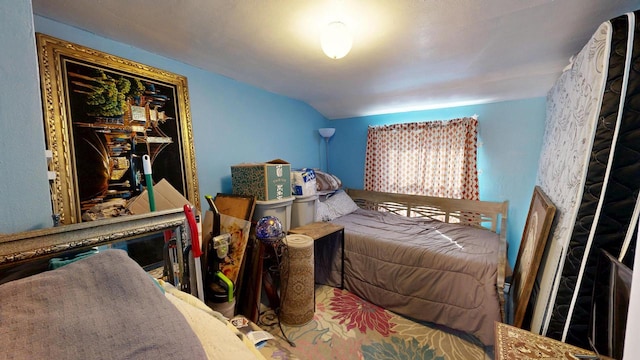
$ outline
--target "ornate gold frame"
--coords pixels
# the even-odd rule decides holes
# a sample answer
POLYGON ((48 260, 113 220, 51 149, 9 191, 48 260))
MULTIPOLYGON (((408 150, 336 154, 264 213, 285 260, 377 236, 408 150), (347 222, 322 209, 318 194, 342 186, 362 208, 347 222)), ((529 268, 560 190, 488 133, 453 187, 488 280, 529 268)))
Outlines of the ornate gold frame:
POLYGON ((92 222, 77 223, 66 226, 53 227, 27 231, 12 234, 0 235, 0 269, 18 264, 48 257, 59 256, 69 251, 75 251, 129 240, 160 233, 165 230, 181 229, 178 235, 183 239, 187 236, 185 228, 186 220, 182 209, 163 210, 152 213, 119 217, 92 222))
MULTIPOLYGON (((70 224, 82 221, 78 186, 84 179, 79 178, 74 144, 73 123, 70 94, 75 96, 69 88, 72 82, 68 77, 66 66, 70 63, 77 67, 86 67, 124 76, 133 79, 141 79, 147 83, 172 90, 176 98, 171 100, 176 131, 175 137, 170 139, 175 142, 179 156, 173 153, 172 161, 179 164, 180 169, 171 167, 171 171, 179 172, 180 186, 173 184, 196 208, 200 210, 200 201, 194 148, 187 81, 186 77, 102 52, 42 34, 37 32, 36 36, 40 70, 41 86, 47 147, 52 151, 52 158, 49 165, 49 170, 55 172, 56 176, 51 185, 52 213, 60 215, 61 224, 70 224)), ((162 179, 155 177, 156 171, 154 166, 154 183, 162 179)))

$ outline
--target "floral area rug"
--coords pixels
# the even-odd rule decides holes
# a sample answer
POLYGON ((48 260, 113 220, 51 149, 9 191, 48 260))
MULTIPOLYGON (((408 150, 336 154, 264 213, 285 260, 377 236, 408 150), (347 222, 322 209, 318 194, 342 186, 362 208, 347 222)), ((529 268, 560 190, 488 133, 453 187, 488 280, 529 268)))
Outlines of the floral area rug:
POLYGON ((284 333, 295 346, 291 346, 284 338, 273 310, 267 310, 260 315, 258 326, 275 336, 259 351, 268 359, 314 359, 359 359, 384 360, 435 359, 439 360, 454 359, 490 359, 491 355, 485 353, 485 348, 475 337, 462 333, 457 333, 435 325, 414 322, 370 303, 345 290, 322 285, 316 285, 316 306, 314 318, 307 324, 300 326, 281 325, 284 333))

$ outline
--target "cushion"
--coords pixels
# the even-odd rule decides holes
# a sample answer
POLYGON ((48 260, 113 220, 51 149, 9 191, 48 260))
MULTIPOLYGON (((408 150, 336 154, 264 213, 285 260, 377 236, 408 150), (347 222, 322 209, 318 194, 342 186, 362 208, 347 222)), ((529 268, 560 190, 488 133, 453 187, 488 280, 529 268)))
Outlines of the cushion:
POLYGON ((325 222, 331 220, 333 215, 327 205, 324 202, 318 201, 316 207, 315 221, 321 221, 325 222))
POLYGON ((357 210, 358 208, 357 204, 349 197, 347 193, 342 190, 339 190, 328 198, 323 202, 319 202, 316 211, 316 220, 321 221, 330 221, 338 217, 349 214, 357 210))
POLYGON ((340 189, 342 186, 341 180, 336 176, 322 171, 317 169, 314 169, 315 174, 316 178, 316 186, 318 191, 334 191, 340 189))

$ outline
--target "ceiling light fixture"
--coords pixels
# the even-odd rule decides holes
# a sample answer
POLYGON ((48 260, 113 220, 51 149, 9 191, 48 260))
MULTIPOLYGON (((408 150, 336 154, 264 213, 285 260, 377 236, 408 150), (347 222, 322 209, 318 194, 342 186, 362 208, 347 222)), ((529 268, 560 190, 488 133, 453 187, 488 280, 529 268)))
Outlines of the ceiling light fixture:
POLYGON ((351 49, 353 42, 352 34, 347 26, 341 21, 333 21, 326 26, 321 38, 321 45, 322 49, 327 56, 333 59, 340 59, 347 55, 351 49))

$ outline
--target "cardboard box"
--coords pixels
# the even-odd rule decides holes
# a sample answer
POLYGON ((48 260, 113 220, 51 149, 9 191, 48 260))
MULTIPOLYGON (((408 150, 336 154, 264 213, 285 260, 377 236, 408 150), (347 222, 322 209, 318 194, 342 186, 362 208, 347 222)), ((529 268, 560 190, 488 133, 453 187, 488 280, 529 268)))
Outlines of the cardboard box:
MULTIPOLYGON (((167 210, 178 208, 182 208, 186 204, 192 205, 189 201, 166 180, 163 179, 153 186, 153 192, 156 211, 167 210)), ((129 211, 133 214, 141 214, 150 212, 149 200, 146 188, 142 193, 132 200, 128 205, 129 211)))
POLYGON ((289 163, 280 159, 276 159, 263 163, 248 163, 235 165, 231 166, 232 188, 233 194, 249 196, 254 196, 256 200, 261 201, 278 200, 291 197, 291 167, 289 163))

